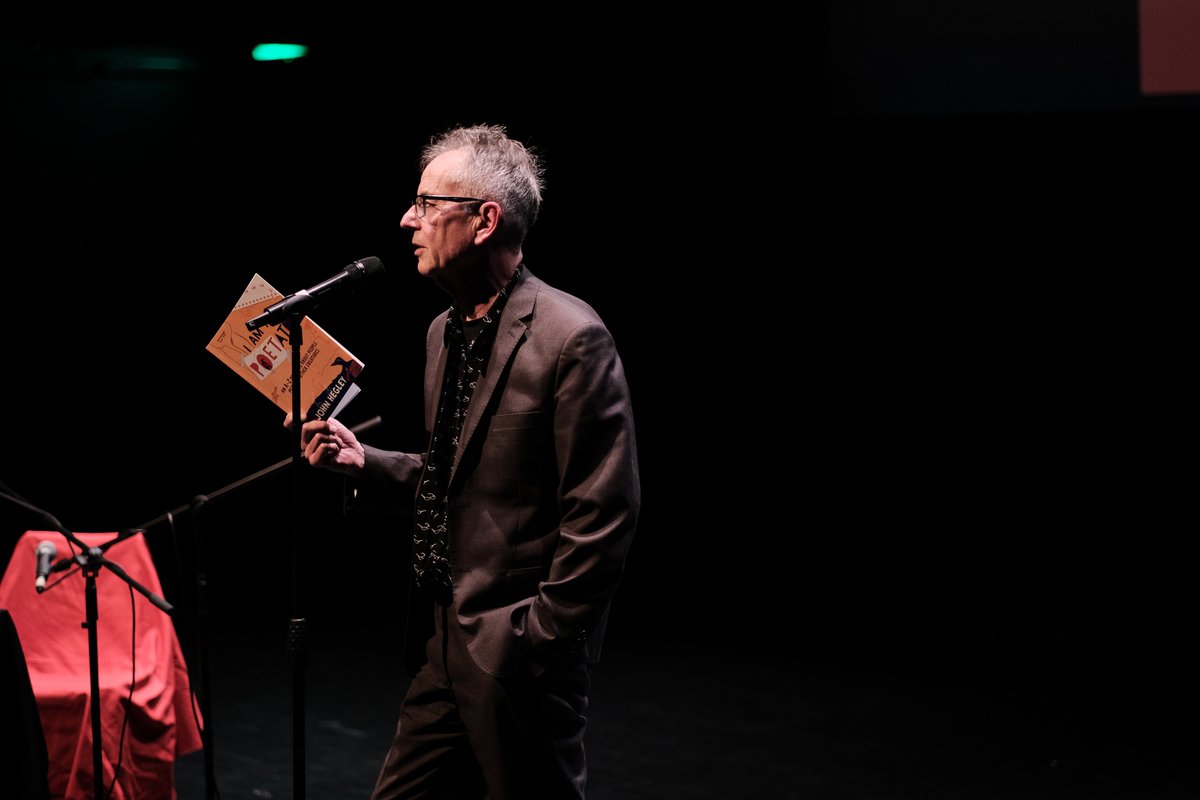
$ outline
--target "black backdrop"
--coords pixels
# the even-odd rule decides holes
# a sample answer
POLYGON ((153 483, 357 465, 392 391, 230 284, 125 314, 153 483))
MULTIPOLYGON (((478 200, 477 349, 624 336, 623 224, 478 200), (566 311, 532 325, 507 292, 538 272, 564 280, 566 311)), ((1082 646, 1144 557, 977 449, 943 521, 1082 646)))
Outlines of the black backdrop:
MULTIPOLYGON (((282 417, 203 348, 254 271, 285 292, 312 285, 366 254, 386 263, 383 288, 313 315, 366 362, 368 380, 346 421, 384 416, 375 443, 419 447, 419 364, 424 330, 445 299, 415 275, 398 220, 416 183, 415 151, 447 123, 495 121, 543 151, 550 166, 545 210, 526 252, 539 275, 590 300, 608 320, 624 353, 638 414, 646 499, 644 523, 616 613, 628 633, 654 643, 691 635, 723 652, 742 648, 751 632, 806 659, 834 647, 881 671, 913 666, 929 680, 966 682, 1077 729, 1159 731, 1196 704, 1192 675, 1196 366, 1189 238, 1195 109, 1192 99, 1138 97, 1135 4, 1065 2, 1002 10, 929 1, 902 13, 864 4, 828 4, 816 18, 814 60, 793 57, 805 38, 762 46, 781 29, 752 14, 685 40, 675 28, 590 19, 601 35, 586 47, 570 36, 523 50, 499 68, 493 50, 391 44, 377 31, 338 39, 310 21, 311 58, 290 64, 249 64, 244 29, 205 49, 169 36, 32 37, 6 44, 5 105, 9 112, 3 321, 11 395, 0 479, 78 531, 130 528, 287 456, 282 417), (165 71, 130 66, 150 47, 193 58, 187 70, 165 71), (748 59, 730 58, 731 46, 754 47, 748 59)), ((289 606, 290 482, 281 472, 214 506, 205 538, 215 600, 264 605, 281 620, 289 606)), ((303 536, 314 609, 384 626, 396 610, 394 533, 340 517, 335 483, 316 477, 303 536)), ((30 523, 5 508, 3 534, 13 539, 30 523)), ((169 535, 157 531, 154 546, 170 558, 169 535)), ((191 546, 186 520, 179 531, 185 563, 191 546)), ((187 565, 172 591, 186 599, 187 565)))
MULTIPOLYGON (((710 343, 716 331, 687 332, 710 315, 690 308, 716 263, 697 243, 697 201, 707 203, 725 160, 709 146, 698 173, 670 149, 679 141, 668 129, 693 117, 708 89, 696 65, 684 82, 670 69, 628 81, 613 74, 616 45, 605 38, 586 48, 559 41, 533 49, 515 64, 498 61, 507 46, 483 47, 484 32, 465 33, 457 52, 443 56, 366 23, 345 36, 312 19, 283 28, 258 24, 261 8, 202 44, 198 32, 144 24, 125 27, 98 11, 62 12, 73 25, 15 28, 3 48, 10 213, 4 247, 3 331, 10 361, 20 374, 10 412, 14 438, 3 450, 0 480, 74 531, 124 530, 152 521, 288 457, 291 440, 278 411, 204 349, 254 272, 285 293, 312 286, 365 255, 380 257, 387 270, 370 291, 321 307, 313 317, 365 362, 364 389, 344 415, 349 425, 382 416, 369 442, 418 450, 423 446, 420 387, 425 329, 447 298, 414 272, 409 236, 397 226, 417 186, 416 153, 432 134, 454 123, 497 122, 544 154, 548 170, 545 208, 525 253, 536 274, 587 299, 606 318, 624 354, 638 419, 646 498, 645 544, 628 586, 630 615, 662 633, 725 616, 732 592, 709 590, 730 524, 714 487, 727 483, 714 454, 727 450, 732 406, 718 399, 740 392, 723 367, 697 371, 700 355, 714 365, 732 363, 710 343), (309 56, 291 63, 252 63, 250 45, 275 38, 310 43, 309 56), (654 620, 631 610, 664 595, 692 597, 699 613, 654 620), (697 417, 679 395, 696 387, 712 400, 697 417), (715 474, 699 478, 705 460, 715 474)), ((208 572, 211 602, 235 607, 261 605, 286 616, 296 582, 308 613, 399 605, 395 569, 403 559, 403 532, 342 517, 335 476, 310 475, 311 504, 299 526, 292 521, 290 470, 281 470, 210 502, 201 536, 186 512, 149 532, 175 601, 187 604, 196 550, 208 572), (313 558, 297 582, 289 561, 294 551, 313 558)), ((42 524, 9 503, 0 512, 8 539, 42 524)), ((620 33, 625 58, 646 50, 650 34, 644 27, 620 33)), ((386 625, 382 615, 352 618, 367 626, 386 625)), ((597 22, 597 34, 619 24, 597 22)))

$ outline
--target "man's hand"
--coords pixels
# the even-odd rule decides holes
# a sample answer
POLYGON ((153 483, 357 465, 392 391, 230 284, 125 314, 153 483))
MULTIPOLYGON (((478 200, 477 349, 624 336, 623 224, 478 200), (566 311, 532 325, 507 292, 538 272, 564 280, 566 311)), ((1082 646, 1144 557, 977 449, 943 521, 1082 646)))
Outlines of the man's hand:
MULTIPOLYGON (((301 454, 313 467, 320 467, 352 476, 357 474, 365 467, 365 451, 352 431, 336 419, 304 422, 301 431, 301 454)), ((289 411, 284 420, 284 428, 292 430, 292 416, 289 411)))

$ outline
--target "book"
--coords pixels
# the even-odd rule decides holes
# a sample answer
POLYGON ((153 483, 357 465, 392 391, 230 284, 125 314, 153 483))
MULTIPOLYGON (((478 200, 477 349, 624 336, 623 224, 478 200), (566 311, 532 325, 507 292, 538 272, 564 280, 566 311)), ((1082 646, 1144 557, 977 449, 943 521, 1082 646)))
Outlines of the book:
MULTIPOLYGON (((292 412, 292 335, 287 323, 268 324, 250 331, 247 323, 285 297, 256 273, 206 348, 210 352, 285 412, 292 412)), ((312 319, 306 316, 301 319, 301 411, 306 420, 334 418, 359 392, 358 379, 364 367, 363 363, 312 319)))

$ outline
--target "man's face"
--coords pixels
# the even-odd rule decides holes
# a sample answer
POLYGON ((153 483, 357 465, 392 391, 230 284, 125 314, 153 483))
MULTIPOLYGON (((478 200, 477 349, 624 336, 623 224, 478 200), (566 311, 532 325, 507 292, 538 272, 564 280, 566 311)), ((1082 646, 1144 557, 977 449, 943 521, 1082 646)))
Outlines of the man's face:
MULTIPOLYGON (((465 266, 473 262, 475 255, 474 235, 478 225, 477 204, 439 200, 430 200, 426 205, 423 216, 419 216, 419 210, 415 205, 407 210, 400 221, 401 227, 412 231, 412 240, 419 273, 431 277, 451 277, 465 266)), ((466 151, 461 149, 444 153, 432 160, 423 173, 418 188, 418 195, 460 196, 467 194, 452 177, 466 158, 466 151)))

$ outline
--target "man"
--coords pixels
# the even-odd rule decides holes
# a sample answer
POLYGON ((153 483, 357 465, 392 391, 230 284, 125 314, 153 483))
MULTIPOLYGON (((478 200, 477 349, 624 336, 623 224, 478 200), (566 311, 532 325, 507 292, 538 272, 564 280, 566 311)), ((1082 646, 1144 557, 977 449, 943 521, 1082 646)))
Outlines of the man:
POLYGON ((584 743, 590 667, 599 656, 608 614, 634 534, 640 506, 640 485, 631 404, 623 366, 609 331, 591 306, 540 281, 523 262, 523 242, 541 207, 543 169, 539 157, 496 125, 455 128, 431 140, 422 153, 418 195, 399 223, 411 232, 418 271, 448 292, 453 305, 428 328, 424 418, 431 438, 424 454, 385 451, 363 444, 338 420, 305 422, 301 440, 307 462, 351 476, 358 506, 413 502, 413 558, 405 652, 412 681, 403 701, 397 731, 378 778, 373 798, 475 797, 502 800, 584 797, 586 778, 584 743))

